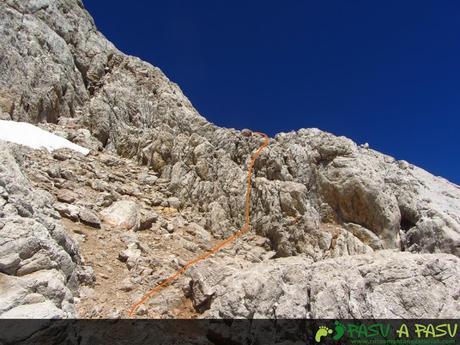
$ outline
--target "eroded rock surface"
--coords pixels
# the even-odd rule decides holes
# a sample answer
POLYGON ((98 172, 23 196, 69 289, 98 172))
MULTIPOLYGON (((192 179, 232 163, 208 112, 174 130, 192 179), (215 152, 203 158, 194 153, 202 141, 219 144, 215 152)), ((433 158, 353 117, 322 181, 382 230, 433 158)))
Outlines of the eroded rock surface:
POLYGON ((299 257, 284 258, 252 265, 245 269, 229 271, 224 266, 211 261, 200 272, 207 272, 213 279, 207 279, 202 273, 195 276, 191 283, 195 287, 193 298, 196 303, 201 302, 208 296, 208 310, 203 313, 204 318, 343 318, 454 318, 460 314, 460 290, 457 281, 460 271, 460 259, 452 255, 415 254, 380 251, 379 253, 353 256, 345 260, 338 258, 313 263, 307 259, 299 257))
MULTIPOLYGON (((251 131, 219 128, 200 116, 178 87, 156 67, 119 51, 101 34, 79 0, 5 1, 0 2, 0 119, 39 123, 44 128, 92 150, 87 158, 63 151, 51 153, 25 151, 27 159, 20 165, 38 189, 32 190, 8 151, 2 152, 0 195, 0 232, 4 255, 0 255, 0 270, 7 276, 4 285, 17 284, 29 275, 46 270, 63 275, 62 284, 67 289, 55 303, 57 317, 73 316, 72 289, 76 289, 76 275, 83 281, 94 282, 87 271, 79 272, 79 252, 67 233, 79 240, 97 275, 95 290, 86 289, 81 300, 83 315, 91 317, 118 317, 152 285, 172 274, 189 260, 235 232, 243 225, 247 170, 251 155, 261 144, 261 138, 251 131), (125 300, 112 309, 97 307, 111 298, 125 300), (60 216, 70 221, 65 230, 58 222, 60 216), (116 284, 101 283, 117 278, 116 284), (103 248, 108 244, 114 254, 103 248), (93 296, 97 290, 104 297, 93 296)), ((163 299, 155 300, 141 312, 141 316, 174 317, 190 307, 192 297, 195 311, 217 316, 231 315, 241 317, 297 315, 360 315, 369 306, 339 296, 344 309, 335 309, 335 302, 324 299, 315 312, 304 310, 305 293, 299 288, 307 277, 317 282, 339 268, 327 270, 325 260, 334 267, 343 264, 349 274, 362 280, 356 271, 363 263, 383 269, 399 265, 417 271, 426 269, 426 263, 437 259, 458 280, 458 271, 449 266, 460 254, 460 187, 403 161, 399 161, 351 141, 316 129, 277 134, 256 161, 252 183, 251 208, 252 231, 215 257, 222 271, 236 277, 252 270, 274 272, 296 267, 292 285, 277 312, 271 311, 273 300, 255 300, 237 311, 241 291, 233 294, 235 306, 219 295, 226 281, 212 278, 207 264, 199 265, 166 291, 163 299), (380 254, 383 249, 392 250, 391 254, 380 254)), ((431 317, 450 315, 454 311, 440 304, 428 315, 410 304, 385 303, 404 296, 386 295, 377 301, 394 309, 370 309, 373 317, 427 315, 431 317)), ((441 303, 436 294, 443 292, 455 300, 455 292, 431 280, 437 274, 430 270, 423 279, 410 278, 412 284, 407 291, 429 287, 434 295, 419 297, 441 303)), ((43 308, 50 304, 46 293, 44 302, 35 295, 28 299, 43 308)), ((399 271, 389 269, 385 274, 399 283, 399 271)), ((338 273, 331 280, 352 284, 338 273)), ((19 304, 5 304, 3 313, 19 304)), ((309 284, 312 301, 317 291, 309 284)), ((21 315, 28 307, 22 307, 15 315, 21 315)), ((19 301, 23 296, 15 295, 12 300, 19 301)))
POLYGON ((2 191, 0 199, 0 235, 0 317, 8 318, 25 317, 30 318, 63 317, 75 317, 74 298, 79 286, 79 272, 83 272, 77 246, 67 233, 65 229, 59 221, 60 216, 52 207, 53 197, 44 190, 34 189, 20 170, 19 166, 8 145, 0 143, 0 187, 2 191))

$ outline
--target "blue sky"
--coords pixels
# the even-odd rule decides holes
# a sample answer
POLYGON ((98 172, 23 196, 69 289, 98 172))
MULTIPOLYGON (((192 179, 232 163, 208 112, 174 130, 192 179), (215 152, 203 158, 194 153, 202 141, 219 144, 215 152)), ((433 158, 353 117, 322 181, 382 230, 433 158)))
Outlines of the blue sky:
POLYGON ((299 1, 207 1, 110 1, 84 0, 84 4, 94 18, 99 29, 124 52, 137 56, 161 68, 169 78, 178 84, 203 116, 220 126, 259 130, 271 135, 304 127, 314 127, 351 138, 358 143, 368 142, 370 147, 400 159, 404 159, 460 184, 460 148, 459 144, 460 106, 460 1, 299 1))

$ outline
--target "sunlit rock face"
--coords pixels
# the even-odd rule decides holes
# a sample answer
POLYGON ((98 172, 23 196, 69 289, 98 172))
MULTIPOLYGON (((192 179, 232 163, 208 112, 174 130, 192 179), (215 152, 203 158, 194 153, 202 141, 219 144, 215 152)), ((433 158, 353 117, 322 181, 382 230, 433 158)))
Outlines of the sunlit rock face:
MULTIPOLYGON (((88 158, 88 164, 68 178, 65 188, 71 191, 79 183, 89 186, 101 195, 81 205, 59 202, 52 210, 58 213, 55 228, 60 229, 59 214, 76 222, 85 219, 97 225, 103 209, 124 195, 135 199, 139 208, 133 230, 153 224, 149 215, 156 206, 185 211, 191 221, 215 240, 226 238, 243 225, 247 170, 251 155, 261 144, 260 138, 250 132, 216 127, 198 114, 181 90, 156 67, 119 51, 97 29, 91 17, 78 0, 4 1, 0 4, 0 119, 48 124, 49 130, 93 151, 129 158, 133 168, 141 164, 155 174, 148 179, 123 180, 117 190, 100 174, 94 173, 95 160, 107 160, 107 168, 117 170, 116 160, 100 155, 88 158), (159 189, 163 198, 158 201, 140 190, 147 184, 159 189)), ((353 312, 364 313, 360 299, 342 299, 343 309, 336 309, 323 297, 317 307, 325 313, 307 311, 299 307, 303 302, 302 281, 315 275, 315 284, 328 277, 322 261, 332 259, 333 265, 344 263, 353 276, 362 261, 385 272, 389 280, 397 277, 399 270, 385 270, 390 265, 421 269, 433 260, 448 268, 460 254, 460 187, 414 166, 358 145, 350 140, 314 129, 301 129, 296 132, 282 133, 273 138, 255 163, 250 207, 252 232, 263 239, 263 246, 247 243, 240 249, 230 248, 226 254, 240 253, 241 268, 234 268, 231 262, 220 256, 214 259, 237 277, 252 271, 274 270, 283 272, 298 261, 298 279, 289 278, 291 298, 267 301, 267 308, 276 302, 283 306, 277 313, 260 310, 258 303, 248 304, 245 311, 229 311, 232 303, 240 303, 240 296, 234 296, 234 302, 218 295, 229 284, 227 280, 207 281, 206 265, 199 266, 183 280, 185 285, 193 281, 196 288, 187 293, 201 313, 209 308, 208 316, 252 317, 259 315, 270 317, 304 316, 351 317, 353 312), (215 297, 199 290, 200 283, 209 291, 216 291, 215 297), (390 250, 391 254, 381 254, 380 250, 390 250)), ((48 311, 49 300, 57 309, 48 315, 59 317, 73 316, 73 295, 79 280, 91 280, 87 275, 75 272, 81 267, 78 248, 59 230, 59 240, 54 239, 52 227, 34 216, 49 207, 45 201, 29 206, 9 194, 17 195, 16 187, 1 180, 4 192, 0 193, 1 238, 5 244, 14 233, 21 234, 11 246, 4 246, 0 267, 3 277, 0 301, 15 300, 13 304, 2 304, 2 314, 22 305, 24 296, 8 297, 13 285, 21 285, 28 276, 44 268, 62 288, 58 299, 46 294, 33 300, 48 311), (48 251, 17 258, 14 254, 29 249, 28 238, 37 236, 50 243, 48 251)), ((24 167, 15 161, 5 148, 2 153, 9 163, 2 166, 0 179, 22 176, 21 189, 26 187, 38 193, 21 174, 24 167)), ((455 292, 412 277, 414 290, 430 288, 434 295, 419 297, 428 300, 444 293, 454 296, 455 292)), ((136 261, 131 263, 131 272, 142 272, 142 257, 155 254, 138 248, 136 243, 136 261)), ((371 317, 399 317, 383 306, 373 308, 371 317)), ((406 308, 398 316, 419 317, 421 310, 406 308)), ((366 295, 373 285, 363 283, 355 292, 366 295)), ((452 310, 447 310, 426 317, 449 316, 452 310)), ((270 276, 258 275, 257 280, 262 283, 271 280, 270 276)), ((177 226, 165 224, 164 229, 171 234, 177 226)), ((458 281, 458 270, 449 268, 454 276, 458 281)), ((312 284, 310 299, 317 293, 312 284)), ((397 298, 386 294, 385 299, 397 298)), ((25 311, 34 314, 34 308, 25 311)), ((435 276, 436 271, 426 273, 435 276)))

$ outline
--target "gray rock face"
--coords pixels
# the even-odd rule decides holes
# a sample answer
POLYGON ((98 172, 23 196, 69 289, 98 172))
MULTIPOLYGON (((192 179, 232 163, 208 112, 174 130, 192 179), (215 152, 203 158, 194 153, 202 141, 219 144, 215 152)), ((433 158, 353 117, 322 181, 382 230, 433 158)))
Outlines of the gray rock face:
MULTIPOLYGON (((135 204, 119 199, 139 195, 141 187, 155 185, 166 197, 161 200, 153 196, 152 203, 195 214, 198 222, 216 239, 226 238, 244 223, 244 206, 247 170, 251 155, 261 144, 260 137, 250 130, 240 131, 216 127, 200 116, 178 87, 157 68, 134 57, 124 55, 98 32, 93 21, 79 0, 54 0, 30 1, 6 0, 0 3, 0 118, 20 121, 56 123, 66 127, 79 126, 74 134, 60 133, 72 141, 97 151, 104 150, 121 155, 149 167, 152 173, 132 176, 136 183, 112 190, 109 181, 124 180, 121 176, 102 174, 91 165, 84 170, 93 172, 91 187, 101 193, 96 205, 106 223, 135 230, 151 228, 155 220, 139 211, 135 204)), ((332 265, 343 264, 349 274, 363 281, 356 271, 361 263, 375 263, 377 268, 403 267, 420 271, 426 263, 437 259, 459 279, 458 271, 448 266, 457 259, 442 253, 460 256, 460 187, 413 166, 371 150, 368 145, 358 146, 349 139, 334 136, 316 129, 302 129, 296 132, 282 133, 273 138, 255 163, 251 199, 251 230, 266 240, 265 245, 271 254, 264 256, 251 246, 245 254, 254 270, 278 273, 296 265, 303 269, 295 271, 291 290, 277 290, 280 307, 269 313, 273 300, 256 299, 246 306, 239 306, 241 295, 233 294, 234 303, 219 296, 224 281, 218 280, 200 292, 200 279, 195 278, 195 306, 203 311, 210 304, 209 316, 233 315, 238 317, 306 315, 437 316, 452 315, 452 310, 445 306, 435 315, 429 315, 414 307, 399 287, 399 296, 409 303, 403 306, 394 304, 391 311, 375 309, 371 301, 359 303, 346 297, 344 290, 337 290, 345 309, 338 309, 326 298, 313 309, 314 284, 316 276, 327 276, 331 271, 330 282, 346 280, 337 269, 326 269, 321 260, 336 258, 332 265), (305 300, 298 287, 307 282, 311 291, 309 312, 303 305, 305 300), (278 261, 268 260, 275 255, 281 257, 302 256, 278 261), (394 249, 400 253, 380 254, 381 249, 394 249), (421 255, 416 253, 439 253, 435 255, 421 255), (316 272, 307 264, 313 262, 316 272), (215 290, 216 300, 210 299, 215 290)), ((45 182, 50 178, 62 188, 62 193, 52 209, 49 205, 54 201, 43 191, 32 192, 11 155, 0 150, 0 269, 3 274, 19 279, 43 270, 52 270, 64 275, 64 286, 75 286, 74 273, 79 262, 77 250, 57 221, 60 216, 98 226, 98 216, 84 211, 92 205, 74 205, 79 198, 66 190, 83 177, 62 168, 62 164, 50 165, 41 177, 45 182)), ((441 284, 431 284, 426 275, 419 279, 409 278, 414 285, 406 291, 430 287, 432 293, 419 298, 442 303, 436 294, 442 292, 454 299, 455 293, 441 284)), ((112 156, 98 158, 107 166, 116 168, 121 162, 112 156)), ((389 269, 385 274, 399 282, 399 271, 389 269)), ((131 247, 133 260, 125 259, 134 265, 140 249, 131 247)), ((55 306, 67 316, 74 314, 62 308, 63 298, 55 306)), ((382 304, 392 296, 376 294, 375 298, 382 304)), ((173 236, 176 228, 170 223, 165 229, 173 236)), ((61 163, 69 159, 64 153, 55 158, 61 163)), ((18 302, 5 307, 4 312, 19 306, 18 302)), ((246 272, 236 268, 235 277, 246 272)), ((371 283, 381 286, 376 277, 371 283)), ((261 282, 269 277, 258 275, 261 282)), ((23 315, 23 307, 15 315, 23 315)), ((429 277, 437 275, 429 270, 429 277)))
POLYGON ((299 257, 283 258, 250 266, 246 269, 230 272, 213 262, 212 266, 207 264, 198 272, 207 272, 213 279, 208 279, 202 274, 196 275, 192 281, 193 291, 193 300, 200 305, 207 301, 209 309, 203 313, 203 318, 407 318, 454 318, 459 315, 460 309, 459 295, 460 289, 456 281, 460 273, 460 259, 452 255, 415 254, 381 251, 375 254, 359 255, 343 260, 339 258, 326 260, 312 264, 308 259, 299 257))
POLYGON ((108 56, 117 50, 95 30, 92 19, 84 9, 80 1, 12 1, 1 2, 1 12, 2 48, 1 86, 3 90, 2 110, 16 120, 57 122, 59 117, 74 117, 81 105, 88 100, 89 90, 103 75, 108 56))
POLYGON ((21 172, 16 160, 10 152, 10 148, 5 143, 0 143, 0 184, 2 188, 2 198, 3 202, 0 208, 0 220, 4 226, 0 229, 0 317, 10 318, 21 317, 37 318, 50 317, 74 317, 73 297, 77 290, 79 282, 77 277, 77 273, 81 262, 77 247, 67 234, 58 220, 59 216, 53 209, 51 195, 41 190, 33 190, 28 181, 21 172))
MULTIPOLYGON (((196 211, 208 213, 206 226, 215 236, 225 237, 242 224, 246 169, 250 154, 261 142, 249 129, 242 132, 215 127, 199 115, 177 86, 169 81, 159 69, 138 59, 121 53, 97 31, 92 19, 77 0, 29 2, 6 0, 1 5, 2 53, 1 108, 15 120, 38 121, 69 123, 72 116, 89 129, 105 147, 150 166, 162 176, 174 198, 173 207, 192 206, 196 211)), ((344 223, 356 224, 376 234, 385 248, 403 248, 410 251, 459 253, 460 220, 458 215, 460 191, 457 187, 408 164, 399 163, 366 147, 359 147, 346 138, 339 138, 315 129, 307 129, 277 136, 256 163, 255 188, 252 199, 252 214, 257 222, 254 226, 257 233, 268 237, 280 257, 304 253, 316 260, 330 256, 319 244, 325 241, 320 230, 320 223, 338 223, 342 228, 341 232, 349 232, 344 223)), ((87 129, 80 129, 81 133, 71 140, 92 140, 87 129)))

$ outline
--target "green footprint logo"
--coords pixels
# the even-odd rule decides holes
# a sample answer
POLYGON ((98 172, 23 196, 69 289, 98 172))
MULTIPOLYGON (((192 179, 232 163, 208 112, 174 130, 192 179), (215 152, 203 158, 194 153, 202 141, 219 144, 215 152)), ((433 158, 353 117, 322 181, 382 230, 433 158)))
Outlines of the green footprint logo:
POLYGON ((317 332, 316 331, 315 340, 318 344, 319 343, 323 337, 330 335, 333 331, 327 327, 325 326, 320 326, 317 332))
POLYGON ((343 336, 345 332, 345 327, 341 322, 337 321, 335 321, 335 333, 333 337, 333 340, 337 341, 341 339, 343 336))

